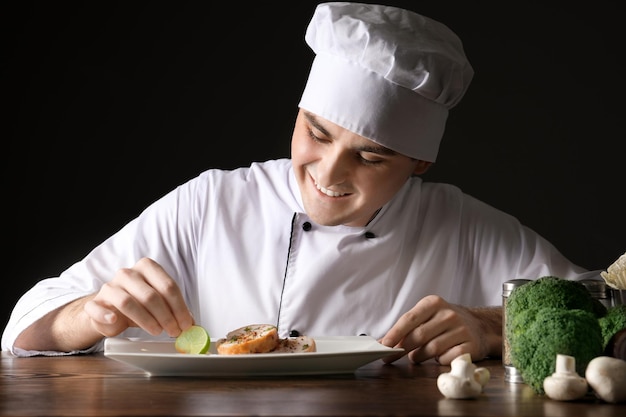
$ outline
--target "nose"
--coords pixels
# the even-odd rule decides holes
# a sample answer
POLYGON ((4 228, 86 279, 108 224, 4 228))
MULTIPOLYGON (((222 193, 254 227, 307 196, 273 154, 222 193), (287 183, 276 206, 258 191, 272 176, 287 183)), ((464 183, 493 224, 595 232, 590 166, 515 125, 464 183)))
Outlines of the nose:
POLYGON ((350 169, 348 156, 340 151, 328 151, 318 163, 317 168, 317 182, 321 185, 327 188, 331 186, 343 183, 347 177, 350 169))

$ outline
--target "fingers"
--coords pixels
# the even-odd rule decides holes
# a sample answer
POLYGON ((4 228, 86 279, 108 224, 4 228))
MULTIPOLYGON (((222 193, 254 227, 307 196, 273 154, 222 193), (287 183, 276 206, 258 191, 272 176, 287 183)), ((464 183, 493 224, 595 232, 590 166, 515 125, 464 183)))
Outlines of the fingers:
POLYGON ((432 326, 431 320, 435 314, 448 304, 440 297, 436 296, 428 296, 423 298, 410 310, 401 316, 383 338, 381 343, 387 346, 396 347, 414 348, 420 346, 426 342, 429 338, 432 326))
POLYGON ((397 322, 392 327, 381 340, 381 344, 391 347, 404 348, 406 352, 383 358, 384 363, 390 363, 400 358, 405 354, 423 346, 434 337, 433 331, 432 318, 442 306, 443 299, 436 296, 427 296, 422 299, 410 310, 401 316, 397 322))
POLYGON ((165 331, 169 336, 174 337, 193 324, 193 319, 185 303, 181 292, 177 284, 163 269, 160 265, 146 258, 141 260, 132 268, 120 269, 112 280, 104 285, 95 297, 85 304, 85 312, 90 316, 93 325, 102 335, 109 336, 118 334, 129 327, 140 327, 152 335, 157 335, 165 331))
POLYGON ((189 327, 193 324, 193 319, 185 302, 179 286, 165 271, 159 264, 148 258, 144 258, 137 263, 135 267, 147 281, 151 288, 144 293, 140 293, 139 299, 143 305, 150 306, 149 311, 158 324, 160 328, 164 330, 171 336, 177 336, 183 330, 189 327))
POLYGON ((118 318, 116 312, 110 309, 106 308, 102 305, 92 299, 85 304, 84 309, 92 320, 103 325, 112 325, 116 323, 118 318))
POLYGON ((447 365, 462 352, 465 352, 469 344, 468 338, 466 336, 466 330, 462 327, 452 327, 441 332, 422 345, 409 352, 408 356, 412 363, 419 363, 433 358, 443 365, 447 365))
MULTIPOLYGON (((476 346, 475 340, 481 337, 480 332, 474 327, 474 323, 464 309, 448 303, 439 296, 427 296, 422 299, 409 311, 400 318, 381 340, 383 345, 403 348, 411 361, 417 363, 434 358, 443 364, 448 364, 456 357, 462 353, 471 352, 476 346)), ((399 359, 403 353, 383 358, 384 362, 389 363, 399 359)))
POLYGON ((116 336, 129 327, 125 320, 119 320, 119 316, 112 309, 106 308, 93 299, 87 302, 86 302, 83 308, 85 312, 90 319, 92 327, 103 336, 110 337, 116 336))

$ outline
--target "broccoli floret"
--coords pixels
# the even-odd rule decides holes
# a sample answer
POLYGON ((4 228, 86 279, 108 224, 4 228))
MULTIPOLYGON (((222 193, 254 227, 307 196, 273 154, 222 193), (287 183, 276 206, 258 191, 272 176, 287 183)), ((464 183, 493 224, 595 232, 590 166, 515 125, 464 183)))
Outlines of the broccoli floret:
POLYGON ((601 329, 603 341, 603 350, 605 349, 615 334, 621 330, 626 328, 626 305, 619 305, 617 306, 613 306, 608 308, 606 313, 603 317, 599 318, 599 324, 601 329))
POLYGON ((544 276, 514 289, 508 297, 505 310, 506 320, 505 335, 510 347, 511 363, 518 369, 524 381, 538 393, 543 393, 543 379, 555 372, 556 354, 564 354, 572 356, 576 359, 577 370, 582 376, 589 361, 603 352, 602 334, 599 319, 606 316, 607 308, 592 296, 584 285, 577 281, 566 280, 553 276, 544 276))
POLYGON ((519 371, 525 383, 531 387, 536 393, 543 393, 543 380, 556 371, 556 354, 563 354, 573 356, 576 362, 576 370, 579 375, 584 375, 588 363, 594 358, 602 354, 602 335, 598 319, 593 313, 579 309, 548 308, 534 308, 520 313, 513 318, 512 328, 517 330, 510 339, 511 355, 511 362, 519 371))
POLYGON ((566 309, 579 309, 593 313, 598 317, 603 317, 606 313, 606 308, 600 301, 593 298, 589 292, 583 284, 577 281, 566 280, 553 276, 544 276, 514 289, 511 293, 507 301, 507 314, 512 317, 516 316, 520 313, 532 308, 543 308, 550 307, 566 309))

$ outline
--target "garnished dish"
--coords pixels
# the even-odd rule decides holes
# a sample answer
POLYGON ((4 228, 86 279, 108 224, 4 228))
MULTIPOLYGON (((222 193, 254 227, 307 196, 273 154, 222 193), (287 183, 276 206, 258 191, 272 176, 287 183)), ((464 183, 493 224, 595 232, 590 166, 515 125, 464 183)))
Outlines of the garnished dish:
MULTIPOLYGON (((109 358, 145 371, 150 376, 238 377, 255 376, 344 374, 354 373, 359 367, 387 356, 394 355, 404 350, 381 345, 375 338, 367 336, 304 336, 284 338, 278 338, 275 347, 264 353, 259 352, 253 353, 254 345, 244 344, 230 351, 240 351, 236 354, 218 353, 218 346, 227 347, 235 341, 227 336, 236 336, 239 332, 235 330, 225 337, 218 339, 210 339, 208 350, 204 353, 182 353, 175 348, 175 341, 148 339, 114 337, 105 340, 104 355, 109 358), (251 349, 250 353, 242 352, 251 349)), ((273 330, 257 328, 258 335, 267 339, 267 333, 273 334, 273 330)), ((198 351, 203 350, 203 345, 188 341, 186 346, 201 346, 198 351)), ((254 326, 247 326, 251 332, 254 326)), ((243 341, 247 337, 237 338, 243 341)))

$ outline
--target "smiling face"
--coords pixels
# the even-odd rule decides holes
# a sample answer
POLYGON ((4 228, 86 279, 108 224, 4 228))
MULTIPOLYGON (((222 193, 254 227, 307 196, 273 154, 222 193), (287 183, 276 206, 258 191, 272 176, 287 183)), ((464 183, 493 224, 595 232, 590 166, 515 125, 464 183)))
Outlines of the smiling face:
POLYGON ((294 129, 291 146, 291 157, 295 174, 302 196, 305 211, 312 220, 321 225, 365 226, 380 208, 390 200, 412 174, 423 174, 431 163, 413 159, 393 151, 311 113, 301 109, 298 114, 294 129))

